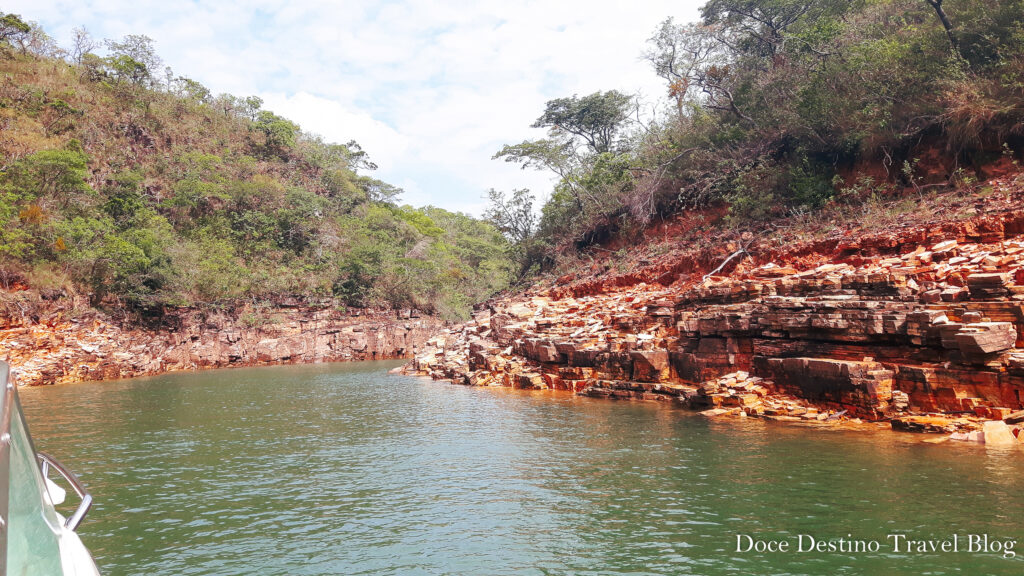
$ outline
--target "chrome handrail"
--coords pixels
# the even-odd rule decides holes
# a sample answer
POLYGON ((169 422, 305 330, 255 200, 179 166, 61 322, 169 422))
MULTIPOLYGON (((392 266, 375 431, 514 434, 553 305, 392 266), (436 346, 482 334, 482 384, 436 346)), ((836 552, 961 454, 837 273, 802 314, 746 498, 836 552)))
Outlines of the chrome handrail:
POLYGON ((48 477, 49 467, 55 469, 70 485, 81 500, 75 511, 65 522, 65 527, 73 531, 75 531, 82 521, 90 509, 93 501, 92 497, 87 491, 75 474, 66 468, 51 456, 42 452, 38 452, 37 457, 40 463, 42 473, 44 478, 48 477))

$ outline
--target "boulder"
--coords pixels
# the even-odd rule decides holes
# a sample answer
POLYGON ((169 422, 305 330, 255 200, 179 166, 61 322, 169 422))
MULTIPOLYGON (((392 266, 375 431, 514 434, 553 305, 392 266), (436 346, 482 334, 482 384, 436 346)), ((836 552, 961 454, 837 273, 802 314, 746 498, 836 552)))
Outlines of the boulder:
POLYGON ((652 351, 636 351, 629 353, 633 364, 633 380, 644 382, 660 382, 668 378, 669 374, 669 355, 667 350, 656 350, 652 351))
POLYGON ((542 375, 537 373, 527 372, 528 373, 519 374, 514 381, 514 388, 527 389, 543 389, 547 386, 542 375))
POLYGON ((1006 286, 1010 283, 1010 278, 1008 273, 982 273, 969 275, 966 280, 970 294, 971 300, 988 300, 1007 296, 1009 292, 1006 286))
POLYGON ((1002 446, 1017 445, 1017 440, 1013 435, 1010 429, 1005 422, 997 420, 984 422, 982 429, 985 445, 1002 446))
POLYGON ((533 316, 535 312, 535 310, 526 304, 518 303, 508 307, 505 311, 507 315, 521 320, 529 318, 533 316))
POLYGON ((981 322, 962 326, 955 334, 955 341, 961 352, 969 356, 985 355, 1003 351, 1014 347, 1017 337, 1017 333, 1011 322, 981 322))
POLYGON ((542 341, 537 344, 536 351, 537 356, 536 357, 537 361, 544 363, 555 363, 561 361, 561 356, 555 345, 547 341, 542 341))

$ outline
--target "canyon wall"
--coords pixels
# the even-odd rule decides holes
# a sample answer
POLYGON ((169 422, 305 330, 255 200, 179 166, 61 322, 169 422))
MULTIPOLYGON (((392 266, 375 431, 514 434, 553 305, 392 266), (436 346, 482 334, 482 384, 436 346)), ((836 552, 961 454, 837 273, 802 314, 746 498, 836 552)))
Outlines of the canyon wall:
POLYGON ((1001 420, 1024 407, 1024 211, 1017 210, 948 225, 901 230, 831 242, 816 249, 794 248, 799 257, 773 253, 736 258, 737 264, 712 277, 683 268, 670 285, 610 281, 603 289, 595 280, 542 290, 493 302, 468 324, 442 332, 406 368, 407 372, 465 384, 564 389, 587 395, 671 400, 696 408, 753 416, 894 420, 894 427, 933 427, 939 430, 971 429, 986 420, 1001 420), (921 419, 921 415, 944 415, 945 419, 921 419))
POLYGON ((141 376, 174 371, 241 366, 385 359, 411 357, 422 344, 444 324, 440 320, 411 311, 370 311, 306 305, 297 301, 277 303, 274 307, 218 312, 184 309, 165 316, 157 327, 141 328, 135 323, 118 322, 107 315, 90 308, 83 299, 64 296, 49 300, 32 291, 4 292, 0 320, 0 358, 10 363, 19 385, 37 385, 141 376))

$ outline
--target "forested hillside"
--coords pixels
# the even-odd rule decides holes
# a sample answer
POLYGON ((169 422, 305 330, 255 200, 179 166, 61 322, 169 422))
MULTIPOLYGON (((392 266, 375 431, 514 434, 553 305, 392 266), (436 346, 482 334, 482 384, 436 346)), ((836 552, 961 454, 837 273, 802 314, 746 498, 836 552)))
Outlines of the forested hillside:
POLYGON ((14 14, 0 17, 0 286, 28 286, 43 292, 89 294, 93 305, 137 314, 158 315, 170 307, 217 306, 289 296, 333 297, 352 307, 414 307, 454 319, 467 316, 472 304, 507 286, 513 271, 504 237, 489 223, 433 207, 417 208, 397 204, 400 190, 369 175, 375 167, 357 143, 329 144, 263 107, 259 98, 212 94, 206 87, 163 66, 151 40, 143 35, 99 43, 81 29, 64 49, 37 26, 14 14))
POLYGON ((737 230, 769 231, 783 221, 821 221, 837 227, 871 212, 862 207, 907 200, 926 204, 931 194, 972 187, 991 176, 1019 170, 1024 146, 1024 0, 709 0, 696 23, 682 24, 667 18, 638 51, 665 82, 665 93, 657 104, 613 90, 550 100, 534 124, 546 137, 504 146, 494 158, 557 175, 557 184, 539 212, 529 190, 493 191, 487 222, 442 210, 397 205, 398 189, 371 176, 374 165, 357 143, 330 144, 266 109, 258 98, 211 94, 206 87, 163 66, 150 40, 142 35, 98 42, 81 29, 61 47, 37 26, 9 13, 0 20, 0 278, 4 285, 89 294, 95 305, 153 314, 172 306, 213 306, 293 295, 338 298, 348 306, 416 307, 452 318, 465 317, 471 304, 541 270, 558 269, 603 246, 635 243, 652 223, 695 212, 704 235, 737 230))
POLYGON ((637 47, 665 83, 669 106, 651 105, 614 90, 551 100, 533 126, 546 129, 548 137, 505 146, 494 157, 556 174, 560 178, 537 223, 527 208, 533 200, 528 191, 494 192, 491 214, 506 231, 515 232, 523 269, 552 268, 606 242, 632 243, 651 222, 695 209, 711 237, 724 230, 769 230, 783 219, 818 219, 836 226, 865 216, 861 206, 908 198, 925 203, 930 194, 956 188, 967 189, 980 180, 1018 170, 1024 145, 1024 1, 1015 0, 710 0, 701 9, 702 20, 688 25, 665 19, 646 45, 637 47))

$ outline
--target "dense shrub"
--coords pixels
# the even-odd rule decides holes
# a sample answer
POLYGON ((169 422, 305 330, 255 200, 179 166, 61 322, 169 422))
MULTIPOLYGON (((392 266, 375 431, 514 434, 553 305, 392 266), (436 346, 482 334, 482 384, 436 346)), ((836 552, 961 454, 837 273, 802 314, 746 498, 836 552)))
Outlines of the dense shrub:
MULTIPOLYGON (((651 37, 645 56, 665 82, 670 103, 658 121, 641 126, 618 114, 593 115, 613 137, 602 150, 578 138, 583 132, 552 129, 549 138, 505 147, 496 156, 528 166, 552 170, 560 179, 543 210, 540 225, 530 242, 547 246, 546 259, 616 234, 626 236, 656 216, 717 203, 728 205, 734 221, 762 220, 818 209, 830 202, 839 190, 861 179, 857 168, 872 163, 887 170, 893 187, 916 184, 917 154, 923 149, 941 152, 952 165, 970 170, 977 158, 1020 153, 1024 136, 1024 0, 965 0, 942 2, 919 0, 710 0, 702 7, 702 21, 684 26, 667 19, 651 37)), ((610 102, 601 92, 585 97, 553 100, 534 126, 544 127, 553 110, 610 102)))

